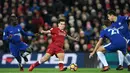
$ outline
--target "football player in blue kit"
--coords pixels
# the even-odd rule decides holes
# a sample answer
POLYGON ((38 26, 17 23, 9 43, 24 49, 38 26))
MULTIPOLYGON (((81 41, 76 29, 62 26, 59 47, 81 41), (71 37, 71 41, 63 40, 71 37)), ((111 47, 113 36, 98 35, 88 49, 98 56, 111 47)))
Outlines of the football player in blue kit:
MULTIPOLYGON (((100 36, 99 40, 96 45, 92 53, 90 53, 89 57, 91 58, 95 53, 96 52, 98 57, 103 65, 103 69, 100 71, 108 71, 110 69, 105 57, 106 56, 102 53, 109 52, 117 52, 115 51, 119 50, 124 54, 126 54, 127 42, 126 41, 119 32, 119 30, 110 26, 111 24, 112 23, 108 20, 106 20, 104 21, 104 25, 105 25, 108 27, 104 29, 100 32, 100 36), (102 46, 101 44, 102 44, 104 38, 108 38, 106 39, 110 40, 110 43, 107 44, 102 46)), ((123 60, 122 61, 123 63, 123 60)))
MULTIPOLYGON (((129 32, 127 20, 130 20, 130 17, 128 16, 119 16, 121 15, 117 16, 118 15, 114 12, 116 11, 111 10, 109 11, 108 11, 107 15, 109 20, 112 22, 111 26, 117 28, 124 38, 126 39, 128 46, 130 46, 130 32, 129 32)), ((122 57, 123 55, 121 51, 117 51, 119 60, 119 66, 115 69, 118 70, 123 70, 123 63, 121 61, 124 59, 122 57)), ((128 59, 130 56, 130 55, 128 52, 125 56, 125 60, 123 60, 127 63, 128 67, 128 71, 130 71, 130 61, 128 59)))
MULTIPOLYGON (((28 45, 21 40, 21 37, 22 35, 27 36, 36 36, 34 34, 25 32, 24 31, 21 27, 22 26, 18 25, 18 19, 17 18, 13 13, 10 17, 9 22, 10 20, 10 24, 4 29, 3 36, 3 40, 10 42, 9 43, 9 47, 11 54, 15 57, 19 64, 20 70, 21 71, 23 71, 23 67, 21 61, 21 56, 22 56, 21 52, 23 52, 24 53, 28 47, 28 45)), ((28 60, 26 59, 28 58, 24 57, 23 56, 24 60, 28 60)))

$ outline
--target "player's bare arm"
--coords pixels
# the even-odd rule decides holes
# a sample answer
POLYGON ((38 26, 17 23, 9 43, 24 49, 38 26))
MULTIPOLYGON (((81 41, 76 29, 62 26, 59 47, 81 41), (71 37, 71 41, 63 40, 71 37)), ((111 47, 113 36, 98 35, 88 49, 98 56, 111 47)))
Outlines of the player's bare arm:
POLYGON ((50 30, 44 31, 46 30, 41 30, 41 33, 48 34, 52 32, 50 30))
POLYGON ((97 50, 101 45, 103 40, 103 38, 100 38, 95 47, 92 53, 90 53, 89 58, 90 58, 94 55, 97 50))
POLYGON ((69 35, 66 36, 71 40, 75 41, 79 41, 79 37, 73 38, 75 37, 72 37, 69 35))

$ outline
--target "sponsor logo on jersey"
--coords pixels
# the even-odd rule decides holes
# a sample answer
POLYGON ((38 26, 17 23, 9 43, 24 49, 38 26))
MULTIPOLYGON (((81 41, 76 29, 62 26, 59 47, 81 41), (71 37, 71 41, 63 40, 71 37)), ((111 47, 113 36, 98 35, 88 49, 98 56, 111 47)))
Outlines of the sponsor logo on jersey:
POLYGON ((117 23, 120 25, 121 25, 121 22, 117 23))

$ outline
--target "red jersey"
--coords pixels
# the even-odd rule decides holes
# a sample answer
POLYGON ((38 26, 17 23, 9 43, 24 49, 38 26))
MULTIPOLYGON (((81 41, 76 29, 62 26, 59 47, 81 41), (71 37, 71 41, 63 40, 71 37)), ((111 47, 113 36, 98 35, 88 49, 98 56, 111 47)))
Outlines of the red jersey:
POLYGON ((57 26, 56 28, 53 28, 49 31, 51 31, 52 39, 52 43, 58 46, 63 48, 64 44, 64 40, 66 36, 66 32, 64 30, 60 30, 57 26))

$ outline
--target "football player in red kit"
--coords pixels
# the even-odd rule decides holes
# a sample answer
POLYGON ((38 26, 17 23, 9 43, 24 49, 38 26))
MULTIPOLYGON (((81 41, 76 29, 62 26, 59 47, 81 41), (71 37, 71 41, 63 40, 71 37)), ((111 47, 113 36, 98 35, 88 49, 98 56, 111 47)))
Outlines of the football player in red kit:
POLYGON ((70 39, 76 41, 78 41, 78 38, 74 38, 68 35, 67 34, 65 30, 64 31, 65 27, 65 20, 64 19, 60 19, 58 25, 58 27, 52 28, 50 30, 46 31, 42 30, 41 33, 48 34, 49 32, 52 36, 52 43, 48 45, 48 49, 47 49, 46 53, 40 60, 33 64, 29 67, 29 71, 32 71, 35 67, 48 60, 52 55, 56 55, 56 56, 59 60, 59 69, 60 71, 64 71, 68 68, 64 68, 64 61, 63 63, 64 59, 64 50, 62 49, 64 44, 64 40, 66 36, 70 39))

